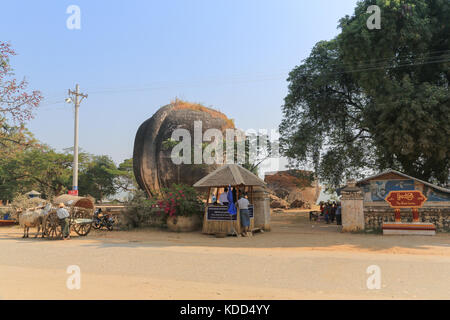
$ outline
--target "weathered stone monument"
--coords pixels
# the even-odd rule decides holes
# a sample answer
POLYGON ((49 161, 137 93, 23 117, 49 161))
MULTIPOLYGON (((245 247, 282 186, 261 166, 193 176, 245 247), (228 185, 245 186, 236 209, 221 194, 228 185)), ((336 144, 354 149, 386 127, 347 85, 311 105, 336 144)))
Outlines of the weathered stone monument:
POLYGON ((356 186, 356 180, 349 180, 346 187, 341 190, 342 222, 342 232, 352 232, 363 231, 365 227, 364 222, 364 218, 363 195, 362 190, 356 186))
POLYGON ((165 188, 170 187, 173 183, 181 184, 192 185, 201 178, 216 169, 219 165, 196 164, 174 164, 171 158, 171 153, 172 147, 170 146, 172 134, 176 129, 184 129, 189 131, 191 135, 193 144, 194 134, 194 122, 200 121, 202 125, 201 132, 202 136, 207 129, 217 129, 224 133, 226 129, 234 129, 234 123, 222 113, 213 109, 205 107, 201 105, 176 100, 170 104, 161 108, 149 119, 144 122, 139 128, 137 132, 134 145, 133 160, 134 175, 139 186, 150 195, 155 195, 165 188))

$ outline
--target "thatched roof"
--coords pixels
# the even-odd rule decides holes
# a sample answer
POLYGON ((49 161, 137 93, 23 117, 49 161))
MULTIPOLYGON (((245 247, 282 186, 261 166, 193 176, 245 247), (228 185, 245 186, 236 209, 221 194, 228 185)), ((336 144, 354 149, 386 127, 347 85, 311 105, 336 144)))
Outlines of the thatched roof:
POLYGON ((64 194, 54 199, 53 202, 56 205, 60 203, 64 203, 64 205, 72 207, 78 207, 88 209, 94 209, 94 203, 88 198, 64 194))
POLYGON ((258 186, 265 187, 266 183, 261 179, 248 170, 236 164, 227 164, 217 169, 200 180, 194 184, 194 187, 202 188, 207 187, 222 187, 230 185, 233 186, 243 185, 250 186, 258 186))

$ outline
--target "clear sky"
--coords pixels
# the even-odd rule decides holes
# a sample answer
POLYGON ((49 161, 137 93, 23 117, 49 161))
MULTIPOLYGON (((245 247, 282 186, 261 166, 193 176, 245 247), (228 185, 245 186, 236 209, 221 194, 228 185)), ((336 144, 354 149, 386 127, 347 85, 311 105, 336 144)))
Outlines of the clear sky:
POLYGON ((19 55, 11 61, 18 77, 26 76, 30 83, 30 88, 41 90, 45 98, 34 119, 28 125, 37 138, 59 151, 73 145, 73 111, 70 105, 64 103, 68 89, 79 83, 82 92, 89 94, 89 98, 83 101, 80 110, 80 147, 89 153, 110 155, 117 163, 132 156, 134 139, 137 128, 159 108, 176 97, 216 108, 235 120, 237 127, 244 129, 277 128, 281 119, 281 106, 288 90, 286 79, 289 71, 307 57, 316 42, 333 38, 338 33, 337 24, 339 19, 347 14, 352 15, 357 0, 184 0, 158 1, 130 0, 126 1, 50 0, 31 1, 18 0, 1 2, 0 40, 10 42, 19 55), (67 7, 73 4, 81 8, 81 30, 70 30, 66 27, 67 7))

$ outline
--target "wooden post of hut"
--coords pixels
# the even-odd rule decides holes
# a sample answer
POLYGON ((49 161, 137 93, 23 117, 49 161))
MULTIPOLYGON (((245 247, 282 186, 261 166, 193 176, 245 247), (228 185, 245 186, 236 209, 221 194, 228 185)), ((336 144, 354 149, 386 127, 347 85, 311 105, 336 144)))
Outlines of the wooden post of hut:
POLYGON ((265 187, 265 182, 255 175, 246 169, 236 164, 227 164, 217 169, 194 184, 194 187, 208 190, 203 226, 203 233, 208 234, 232 234, 233 227, 239 235, 241 231, 239 207, 236 215, 231 216, 228 212, 228 206, 211 204, 209 200, 212 188, 222 189, 230 187, 236 189, 236 196, 241 192, 247 192, 249 200, 251 204, 249 208, 250 214, 250 230, 255 231, 254 215, 253 190, 254 187, 265 187))

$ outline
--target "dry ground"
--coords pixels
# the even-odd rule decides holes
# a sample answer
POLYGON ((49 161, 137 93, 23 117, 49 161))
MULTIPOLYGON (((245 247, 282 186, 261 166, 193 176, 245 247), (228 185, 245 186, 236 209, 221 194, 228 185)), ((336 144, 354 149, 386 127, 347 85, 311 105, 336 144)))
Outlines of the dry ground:
POLYGON ((198 233, 173 233, 151 229, 132 231, 93 231, 85 238, 74 237, 68 241, 53 241, 38 239, 21 239, 22 231, 17 227, 0 227, 0 298, 8 299, 241 299, 450 299, 450 234, 439 234, 433 237, 421 236, 390 236, 340 233, 337 226, 320 223, 310 223, 306 212, 289 212, 272 215, 272 231, 256 235, 251 238, 216 238, 198 233), (81 290, 70 290, 65 286, 68 275, 65 271, 69 265, 78 265, 81 270, 81 290), (373 264, 381 268, 382 285, 380 290, 369 290, 365 284, 369 275, 365 270, 373 264))

